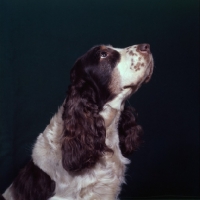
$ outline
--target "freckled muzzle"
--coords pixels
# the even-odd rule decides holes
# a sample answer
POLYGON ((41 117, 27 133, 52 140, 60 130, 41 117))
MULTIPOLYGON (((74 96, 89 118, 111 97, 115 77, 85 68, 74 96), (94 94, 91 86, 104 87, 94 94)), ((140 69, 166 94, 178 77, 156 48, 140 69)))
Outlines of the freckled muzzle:
POLYGON ((145 43, 146 44, 141 44, 130 46, 126 48, 121 49, 119 48, 107 47, 113 50, 118 52, 120 54, 120 58, 115 67, 112 74, 111 88, 114 93, 119 93, 119 92, 124 90, 128 91, 127 93, 131 91, 135 92, 140 88, 142 84, 148 82, 150 79, 152 75, 153 71, 153 58, 150 49, 150 45, 145 43))
POLYGON ((139 44, 138 46, 137 44, 137 48, 136 52, 137 51, 143 55, 145 60, 148 62, 146 63, 149 63, 147 67, 147 68, 149 71, 149 73, 144 81, 144 83, 150 82, 149 81, 151 78, 153 72, 153 68, 154 64, 152 55, 150 49, 150 45, 148 44, 139 44))
POLYGON ((149 81, 152 75, 153 71, 153 66, 154 64, 152 55, 150 49, 150 45, 145 43, 144 44, 140 44, 132 46, 126 48, 126 54, 127 54, 131 57, 130 60, 130 69, 134 70, 135 72, 139 72, 143 67, 143 69, 145 68, 147 72, 147 73, 146 77, 144 81, 145 83, 149 81))

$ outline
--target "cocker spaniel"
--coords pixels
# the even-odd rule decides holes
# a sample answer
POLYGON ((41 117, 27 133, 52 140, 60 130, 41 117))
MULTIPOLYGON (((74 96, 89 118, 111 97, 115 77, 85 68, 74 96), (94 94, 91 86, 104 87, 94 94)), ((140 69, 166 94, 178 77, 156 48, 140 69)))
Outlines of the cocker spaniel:
POLYGON ((108 200, 117 199, 121 188, 121 184, 125 182, 124 177, 126 166, 130 162, 126 156, 130 154, 138 147, 141 141, 142 127, 136 123, 136 114, 134 109, 130 107, 125 107, 125 101, 135 92, 139 89, 142 84, 150 80, 153 70, 153 58, 151 53, 149 44, 140 44, 121 49, 104 45, 96 46, 91 49, 76 61, 74 66, 71 71, 70 76, 71 83, 68 88, 67 96, 63 104, 58 111, 50 121, 44 132, 39 135, 33 149, 32 155, 32 159, 25 168, 21 170, 19 174, 11 185, 2 196, 8 200, 108 200))

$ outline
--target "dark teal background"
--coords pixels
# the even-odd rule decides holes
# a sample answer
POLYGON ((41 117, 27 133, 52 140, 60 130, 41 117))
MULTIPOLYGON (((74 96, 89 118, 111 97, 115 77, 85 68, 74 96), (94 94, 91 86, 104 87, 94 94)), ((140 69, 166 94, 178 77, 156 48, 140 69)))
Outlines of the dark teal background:
POLYGON ((136 108, 139 113, 139 121, 145 132, 144 138, 145 142, 141 148, 131 156, 132 161, 127 174, 127 185, 124 185, 121 195, 122 199, 137 197, 141 198, 146 197, 150 198, 161 197, 187 197, 192 198, 199 196, 199 96, 199 0, 193 0, 93 0, 75 1, 61 0, 0 0, 0 192, 4 191, 12 181, 20 169, 30 158, 32 148, 38 134, 42 132, 55 112, 65 98, 65 92, 69 83, 69 72, 75 60, 93 46, 99 44, 109 44, 121 48, 144 42, 150 43, 155 61, 155 70, 151 81, 140 89, 130 100, 130 104, 136 108))

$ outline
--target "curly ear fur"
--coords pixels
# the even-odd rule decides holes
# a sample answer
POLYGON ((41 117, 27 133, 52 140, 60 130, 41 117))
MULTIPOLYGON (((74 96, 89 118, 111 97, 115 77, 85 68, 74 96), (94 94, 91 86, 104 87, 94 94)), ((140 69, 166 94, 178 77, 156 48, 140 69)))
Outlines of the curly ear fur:
POLYGON ((74 83, 69 86, 68 95, 65 102, 64 107, 63 117, 64 123, 64 132, 62 144, 62 163, 65 170, 73 172, 78 172, 82 170, 87 168, 91 168, 98 161, 105 151, 110 151, 105 142, 106 135, 106 131, 103 118, 99 114, 100 107, 98 107, 96 93, 89 83, 81 79, 78 83, 74 83))
POLYGON ((139 125, 137 125, 137 115, 133 107, 125 107, 123 111, 120 116, 118 129, 119 133, 120 147, 121 151, 124 156, 127 156, 137 149, 142 142, 141 137, 143 133, 142 127, 139 125))

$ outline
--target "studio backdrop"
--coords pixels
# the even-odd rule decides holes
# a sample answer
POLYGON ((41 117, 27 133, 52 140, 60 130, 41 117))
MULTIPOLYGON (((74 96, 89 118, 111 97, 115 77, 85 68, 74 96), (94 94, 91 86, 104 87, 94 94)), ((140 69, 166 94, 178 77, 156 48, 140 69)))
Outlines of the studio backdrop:
POLYGON ((9 186, 20 170, 30 159, 32 147, 37 137, 44 129, 53 115, 64 100, 69 82, 69 72, 77 58, 93 46, 99 44, 110 44, 115 47, 122 48, 136 44, 149 43, 155 60, 155 68, 151 81, 143 86, 127 103, 135 107, 139 115, 138 121, 144 129, 144 144, 130 157, 131 163, 126 174, 126 182, 120 195, 120 199, 147 198, 163 198, 167 197, 182 198, 187 197, 191 199, 199 196, 199 104, 198 90, 199 66, 199 0, 109 0, 105 1, 99 0, 70 1, 56 0, 0 0, 0 7, 0 194, 9 186))

